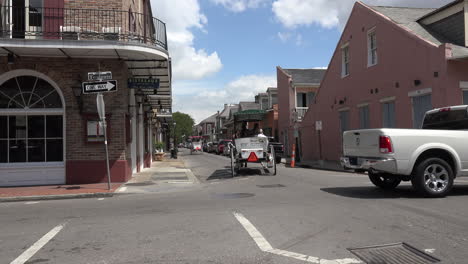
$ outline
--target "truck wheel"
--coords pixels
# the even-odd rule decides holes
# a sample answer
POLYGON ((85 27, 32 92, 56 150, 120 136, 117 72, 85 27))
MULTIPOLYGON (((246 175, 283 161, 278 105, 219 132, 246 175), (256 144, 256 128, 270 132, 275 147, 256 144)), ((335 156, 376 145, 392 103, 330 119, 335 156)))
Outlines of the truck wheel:
POLYGON ((390 176, 386 174, 382 173, 381 174, 377 173, 373 173, 369 172, 369 178, 372 183, 376 186, 383 189, 389 190, 394 189, 400 184, 401 180, 398 178, 394 176, 390 176))
POLYGON ((439 158, 428 158, 417 165, 415 172, 411 180, 413 187, 424 196, 433 198, 442 197, 446 196, 452 188, 454 180, 454 174, 452 169, 449 164, 445 161, 439 158))

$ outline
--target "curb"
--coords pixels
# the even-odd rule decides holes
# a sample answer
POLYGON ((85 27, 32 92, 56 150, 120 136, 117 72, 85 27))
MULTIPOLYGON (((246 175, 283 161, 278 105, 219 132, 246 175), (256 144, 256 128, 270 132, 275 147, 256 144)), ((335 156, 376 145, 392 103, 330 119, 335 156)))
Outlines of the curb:
POLYGON ((22 196, 10 197, 0 198, 0 203, 13 202, 31 201, 52 200, 78 199, 89 198, 96 198, 111 197, 115 194, 111 192, 109 193, 89 193, 75 194, 55 195, 33 196, 22 196))

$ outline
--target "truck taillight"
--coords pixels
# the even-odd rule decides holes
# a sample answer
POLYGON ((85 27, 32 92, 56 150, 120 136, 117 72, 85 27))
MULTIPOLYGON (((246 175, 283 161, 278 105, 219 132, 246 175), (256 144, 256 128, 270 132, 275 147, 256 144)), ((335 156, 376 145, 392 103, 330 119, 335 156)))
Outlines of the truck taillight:
POLYGON ((380 136, 379 141, 380 154, 381 153, 386 154, 393 153, 392 143, 390 137, 388 136, 380 136))

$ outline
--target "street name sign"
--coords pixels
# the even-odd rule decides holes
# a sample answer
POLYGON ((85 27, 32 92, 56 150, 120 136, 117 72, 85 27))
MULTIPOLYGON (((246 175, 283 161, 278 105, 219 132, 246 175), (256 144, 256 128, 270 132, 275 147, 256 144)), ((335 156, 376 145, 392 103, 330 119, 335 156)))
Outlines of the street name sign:
POLYGON ((159 79, 141 78, 129 78, 128 81, 128 88, 131 89, 158 89, 160 86, 160 81, 159 79))
POLYGON ((111 80, 112 78, 112 72, 108 71, 104 72, 88 72, 88 80, 92 81, 96 81, 111 80))
POLYGON ((93 82, 83 82, 82 84, 83 94, 90 94, 108 92, 112 92, 117 91, 117 81, 115 80, 107 80, 109 81, 93 82))

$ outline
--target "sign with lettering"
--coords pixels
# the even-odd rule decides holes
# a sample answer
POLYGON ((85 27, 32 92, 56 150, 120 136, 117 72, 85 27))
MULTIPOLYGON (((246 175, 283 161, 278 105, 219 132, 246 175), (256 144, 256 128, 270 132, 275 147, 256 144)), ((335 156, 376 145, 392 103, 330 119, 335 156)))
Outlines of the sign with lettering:
POLYGON ((141 78, 129 78, 128 81, 128 88, 131 89, 158 89, 160 86, 160 81, 159 79, 141 78))
POLYGON ((82 84, 83 94, 103 93, 104 92, 112 92, 117 91, 117 81, 113 80, 108 80, 110 81, 94 82, 83 82, 82 84))

